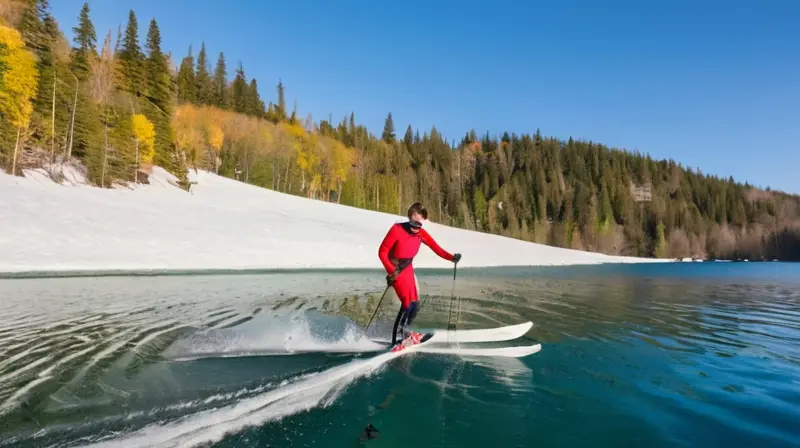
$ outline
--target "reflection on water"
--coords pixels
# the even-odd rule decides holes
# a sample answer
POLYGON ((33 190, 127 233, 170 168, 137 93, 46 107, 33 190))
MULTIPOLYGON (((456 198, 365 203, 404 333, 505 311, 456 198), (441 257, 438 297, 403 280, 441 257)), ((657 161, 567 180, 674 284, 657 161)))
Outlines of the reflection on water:
MULTIPOLYGON (((360 335, 383 291, 380 272, 257 273, 236 275, 28 279, 0 279, 0 446, 69 446, 101 441, 216 441, 221 446, 261 444, 349 446, 368 420, 380 428, 382 440, 429 446, 541 445, 610 446, 793 446, 800 442, 800 266, 783 264, 663 265, 459 270, 455 293, 460 299, 459 328, 483 328, 532 321, 534 326, 524 339, 542 343, 543 351, 527 358, 485 358, 468 360, 436 355, 404 356, 384 366, 368 364, 382 347, 360 335), (407 415, 425 409, 425 417, 414 421, 415 431, 407 432, 407 415)), ((417 324, 424 328, 443 328, 451 312, 452 271, 421 271, 419 281, 424 300, 417 324)), ((378 337, 389 331, 399 304, 391 291, 383 301, 369 336, 378 337)))

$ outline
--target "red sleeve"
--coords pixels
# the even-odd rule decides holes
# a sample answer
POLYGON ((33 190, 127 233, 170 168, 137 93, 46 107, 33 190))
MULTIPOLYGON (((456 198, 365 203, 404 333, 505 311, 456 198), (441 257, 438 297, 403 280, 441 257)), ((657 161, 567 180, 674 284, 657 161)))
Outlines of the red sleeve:
POLYGON ((432 237, 422 228, 419 233, 421 240, 436 253, 440 257, 449 261, 453 261, 453 255, 449 253, 440 247, 432 237))
POLYGON ((388 274, 391 275, 395 272, 395 267, 392 263, 389 257, 389 252, 395 244, 397 240, 396 226, 392 226, 381 243, 379 247, 378 255, 388 274))

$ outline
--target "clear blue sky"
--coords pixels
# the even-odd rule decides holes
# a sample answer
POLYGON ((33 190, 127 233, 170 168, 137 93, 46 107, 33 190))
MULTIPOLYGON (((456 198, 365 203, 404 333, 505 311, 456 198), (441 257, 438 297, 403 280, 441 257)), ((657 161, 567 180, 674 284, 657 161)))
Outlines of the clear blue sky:
MULTIPOLYGON (((589 139, 612 146, 649 153, 656 158, 672 158, 689 167, 800 194, 800 1, 790 0, 645 0, 473 1, 376 1, 372 0, 281 2, 258 0, 89 0, 100 43, 107 30, 126 23, 129 9, 136 11, 143 43, 150 18, 156 17, 162 32, 164 51, 172 51, 177 64, 192 44, 196 52, 204 40, 214 62, 219 51, 225 52, 231 74, 240 60, 248 77, 257 78, 264 101, 275 100, 275 85, 280 77, 285 84, 288 104, 296 100, 301 118, 312 112, 315 121, 332 115, 336 122, 351 111, 373 132, 380 133, 387 113, 392 112, 400 136, 408 124, 424 130, 434 125, 449 139, 459 139, 471 128, 480 133, 533 132, 539 127, 544 135, 589 139)), ((52 0, 53 11, 69 38, 83 0, 52 0)))

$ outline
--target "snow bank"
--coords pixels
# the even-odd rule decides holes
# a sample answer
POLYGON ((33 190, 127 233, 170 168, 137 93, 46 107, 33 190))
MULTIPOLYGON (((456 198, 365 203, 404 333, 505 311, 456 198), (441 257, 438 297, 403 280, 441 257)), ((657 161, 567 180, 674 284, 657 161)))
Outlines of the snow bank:
MULTIPOLYGON (((28 171, 24 179, 0 173, 0 272, 83 270, 149 270, 310 268, 381 268, 376 250, 389 227, 404 217, 302 198, 252 186, 202 171, 190 175, 193 185, 190 194, 175 186, 176 179, 160 167, 154 167, 148 184, 127 188, 103 189, 86 185, 77 171, 70 171, 61 185, 52 181, 41 171, 28 171)), ((503 237, 427 223, 426 228, 447 251, 463 253, 461 267, 509 265, 562 265, 654 261, 637 258, 615 257, 524 242, 503 237)), ((414 264, 419 267, 451 267, 424 246, 414 264)))

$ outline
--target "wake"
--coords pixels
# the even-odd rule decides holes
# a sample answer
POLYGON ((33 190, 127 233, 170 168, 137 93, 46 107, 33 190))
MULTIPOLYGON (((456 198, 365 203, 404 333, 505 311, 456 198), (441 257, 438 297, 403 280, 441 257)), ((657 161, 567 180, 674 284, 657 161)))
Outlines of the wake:
POLYGON ((178 421, 165 424, 152 424, 136 432, 118 439, 109 440, 87 445, 97 447, 110 446, 133 447, 168 446, 193 446, 199 444, 219 441, 228 434, 233 433, 247 427, 261 424, 317 407, 326 407, 334 403, 340 394, 354 381, 361 377, 368 376, 377 371, 390 359, 396 355, 393 353, 385 353, 366 360, 358 359, 322 372, 304 375, 274 390, 216 409, 196 413, 178 421))
POLYGON ((203 363, 219 357, 293 355, 308 353, 358 353, 382 350, 385 346, 368 340, 349 319, 305 311, 272 316, 261 313, 262 306, 221 307, 214 296, 188 302, 166 301, 156 295, 133 301, 106 303, 106 297, 86 298, 81 308, 48 303, 48 312, 31 313, 26 301, 13 295, 0 305, 0 419, 5 423, 0 431, 0 445, 34 443, 38 446, 99 444, 149 446, 174 443, 183 446, 207 439, 212 440, 232 429, 277 418, 317 406, 331 404, 349 382, 374 370, 381 361, 356 359, 320 373, 306 373, 320 368, 317 356, 279 363, 259 361, 265 368, 259 376, 246 371, 232 378, 233 370, 223 370, 219 379, 192 381, 191 372, 205 368, 185 362, 193 359, 203 363), (85 313, 86 309, 96 308, 101 301, 104 312, 85 313), (273 377, 264 378, 264 370, 275 370, 273 377), (34 422, 49 421, 44 427, 34 422))
MULTIPOLYGON (((301 306, 280 306, 260 293, 249 293, 230 304, 230 292, 224 288, 228 278, 204 277, 187 284, 184 279, 162 279, 158 289, 137 279, 103 279, 88 281, 18 282, 4 284, 6 300, 0 301, 0 421, 0 445, 67 446, 192 446, 222 439, 225 435, 314 408, 330 406, 353 383, 382 369, 398 354, 385 352, 386 345, 372 341, 349 318, 299 310, 301 306), (350 359, 330 354, 356 355, 367 352, 367 358, 350 359), (58 299, 36 301, 33 313, 30 297, 51 297, 58 299), (250 359, 220 361, 220 358, 257 357, 250 359), (36 294, 21 293, 16 289, 32 289, 36 294), (261 311, 271 306, 271 316, 261 311), (66 287, 66 294, 54 289, 66 287)), ((294 289, 297 277, 280 277, 294 289)), ((353 291, 353 285, 344 283, 337 285, 353 291)))
POLYGON ((288 317, 276 317, 261 315, 234 327, 221 329, 213 329, 196 332, 174 344, 161 355, 166 359, 176 361, 186 361, 211 358, 288 355, 306 353, 361 353, 385 350, 386 346, 375 342, 366 337, 349 319, 335 318, 313 312, 306 312, 288 317))

